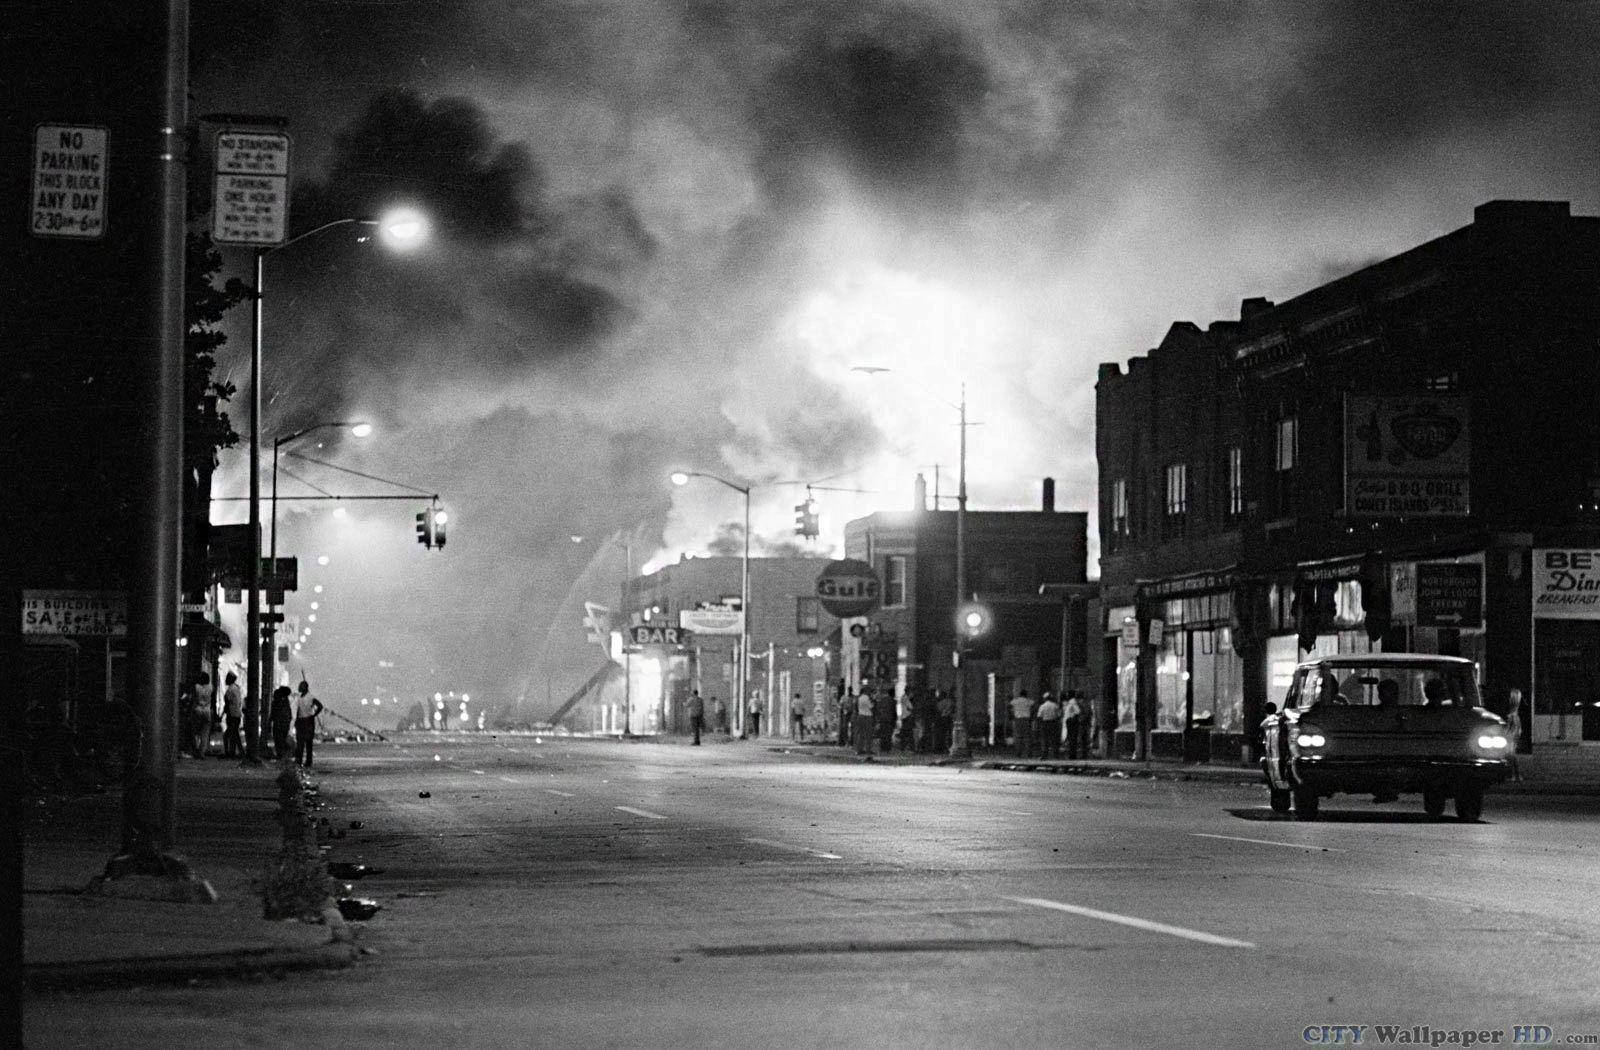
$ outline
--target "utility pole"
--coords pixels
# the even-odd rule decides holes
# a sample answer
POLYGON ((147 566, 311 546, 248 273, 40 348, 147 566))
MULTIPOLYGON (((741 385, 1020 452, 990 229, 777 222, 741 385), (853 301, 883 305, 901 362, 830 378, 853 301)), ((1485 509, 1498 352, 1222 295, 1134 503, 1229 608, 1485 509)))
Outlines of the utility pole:
MULTIPOLYGON (((963 381, 958 411, 960 432, 956 532, 956 616, 967 599, 966 544, 967 485, 966 480, 967 446, 967 403, 965 385, 963 381)), ((955 672, 954 720, 951 736, 950 757, 961 759, 970 758, 971 752, 967 737, 966 722, 966 670, 965 661, 966 633, 961 624, 955 624, 955 672)))

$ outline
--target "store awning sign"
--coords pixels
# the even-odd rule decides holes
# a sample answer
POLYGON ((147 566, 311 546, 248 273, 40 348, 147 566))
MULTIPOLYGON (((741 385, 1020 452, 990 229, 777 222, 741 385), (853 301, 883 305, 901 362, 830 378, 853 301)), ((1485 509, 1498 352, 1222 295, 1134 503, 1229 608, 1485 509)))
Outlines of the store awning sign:
POLYGON ((742 630, 742 612, 735 608, 714 608, 686 609, 679 612, 680 627, 700 634, 711 635, 740 635, 742 630))
POLYGON ((1534 618, 1600 620, 1600 549, 1537 549, 1533 551, 1533 612, 1534 618))

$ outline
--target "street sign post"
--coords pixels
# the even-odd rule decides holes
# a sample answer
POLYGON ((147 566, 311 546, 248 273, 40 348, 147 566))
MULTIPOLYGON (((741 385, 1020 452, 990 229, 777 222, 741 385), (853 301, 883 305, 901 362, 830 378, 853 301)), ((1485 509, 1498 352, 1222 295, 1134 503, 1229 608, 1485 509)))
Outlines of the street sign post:
POLYGON ((220 244, 268 247, 284 243, 287 238, 288 184, 290 145, 289 135, 279 132, 228 129, 216 136, 212 238, 220 244))
POLYGON ((105 127, 50 124, 36 126, 30 205, 30 227, 34 236, 79 239, 100 239, 106 228, 106 194, 108 131, 105 127))

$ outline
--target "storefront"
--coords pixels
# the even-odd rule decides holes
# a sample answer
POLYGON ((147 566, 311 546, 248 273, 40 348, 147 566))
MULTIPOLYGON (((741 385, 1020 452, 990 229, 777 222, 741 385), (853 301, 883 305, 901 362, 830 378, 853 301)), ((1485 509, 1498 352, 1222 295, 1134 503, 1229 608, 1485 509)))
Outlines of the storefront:
POLYGON ((1531 730, 1534 744, 1600 744, 1600 549, 1547 548, 1533 550, 1533 593, 1534 665, 1531 730))

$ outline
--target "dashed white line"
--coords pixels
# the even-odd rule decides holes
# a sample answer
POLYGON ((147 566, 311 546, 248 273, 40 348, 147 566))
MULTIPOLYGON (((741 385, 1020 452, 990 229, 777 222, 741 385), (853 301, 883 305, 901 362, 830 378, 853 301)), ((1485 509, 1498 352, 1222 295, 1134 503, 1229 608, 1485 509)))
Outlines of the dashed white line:
POLYGON ((497 779, 510 784, 515 784, 520 783, 516 779, 508 776, 501 776, 497 779))
POLYGON ((647 818, 657 820, 667 820, 665 816, 648 811, 632 807, 619 805, 614 808, 620 811, 647 818))
POLYGON ((553 789, 545 789, 546 793, 562 797, 572 798, 576 796, 572 793, 553 789))
POLYGON ((1290 848, 1313 851, 1330 852, 1344 852, 1346 850, 1312 844, 1287 842, 1205 833, 1189 833, 1194 837, 1200 837, 1290 848))
POLYGON ((784 851, 803 853, 820 858, 837 860, 842 859, 840 855, 796 845, 759 838, 744 838, 742 841, 784 851))
POLYGON ((1189 940, 1224 947, 1253 949, 1257 947, 1254 943, 1209 933, 1100 910, 1045 899, 1006 897, 1002 899, 1039 908, 1053 910, 1189 940))
POLYGON ((476 769, 471 770, 471 772, 476 775, 482 776, 485 775, 484 771, 476 769))

